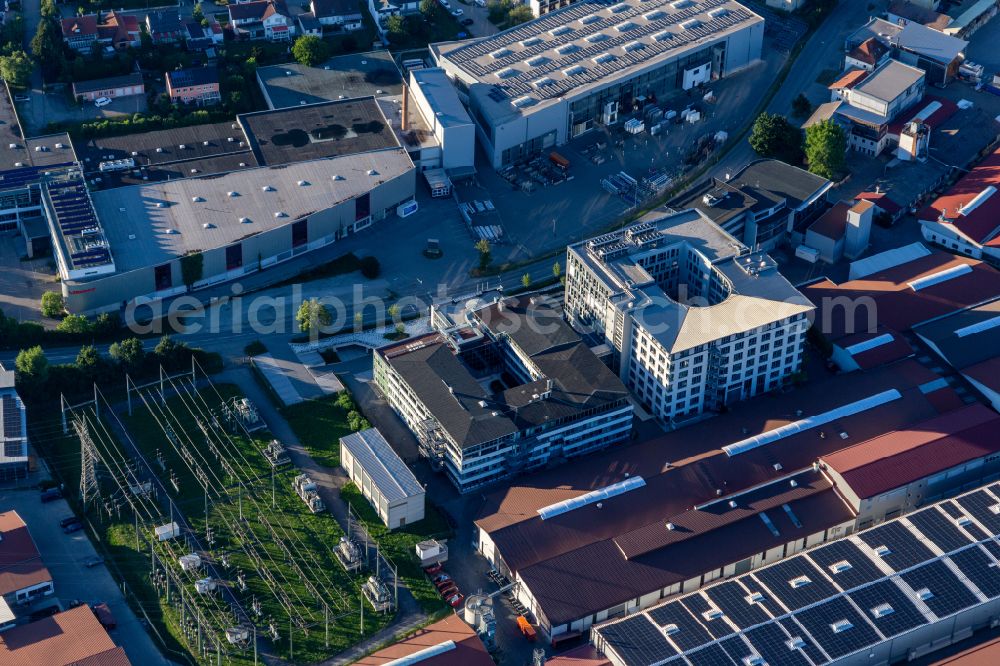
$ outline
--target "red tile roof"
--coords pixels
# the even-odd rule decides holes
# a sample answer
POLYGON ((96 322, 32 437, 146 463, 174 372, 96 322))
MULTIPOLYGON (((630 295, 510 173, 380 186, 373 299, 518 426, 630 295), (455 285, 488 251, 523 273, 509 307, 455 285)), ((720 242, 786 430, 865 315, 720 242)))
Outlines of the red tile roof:
POLYGON ((0 568, 0 595, 6 595, 25 588, 52 580, 50 573, 44 565, 35 544, 25 523, 15 511, 0 513, 0 568))
POLYGON ((894 215, 902 210, 901 205, 894 201, 888 194, 880 192, 873 192, 869 191, 860 193, 855 198, 871 201, 879 208, 888 213, 894 215))
POLYGON ((545 666, 611 666, 611 662, 592 645, 587 644, 573 649, 559 655, 554 656, 546 661, 545 666))
POLYGON ((849 71, 833 83, 827 87, 832 90, 843 89, 852 89, 869 75, 869 71, 858 69, 854 69, 849 71))
POLYGON ((66 666, 83 662, 87 666, 126 666, 130 663, 124 653, 117 649, 107 632, 100 624, 88 606, 83 605, 47 618, 12 628, 0 634, 0 662, 5 666, 66 666))
POLYGON ((1000 438, 996 437, 1000 424, 1000 416, 982 404, 973 404, 911 427, 890 433, 825 456, 821 459, 829 468, 839 473, 860 499, 870 498, 976 459, 1000 451, 1000 438))
POLYGON ((837 345, 845 350, 854 345, 884 335, 891 335, 892 341, 850 355, 862 370, 872 368, 905 358, 913 355, 914 351, 911 345, 897 332, 879 326, 875 331, 858 333, 848 336, 837 341, 837 345))
POLYGON ((1000 297, 1000 272, 980 261, 935 250, 927 255, 860 279, 848 281, 838 285, 827 278, 805 286, 801 290, 816 306, 814 326, 833 342, 858 331, 868 331, 869 322, 904 333, 917 324, 1000 297), (972 269, 968 272, 917 290, 910 288, 909 282, 954 268, 964 264, 972 269))
POLYGON ((97 34, 97 19, 96 15, 87 15, 61 19, 61 23, 63 36, 68 37, 83 35, 97 34))
POLYGON ((872 66, 876 65, 888 51, 887 47, 874 37, 871 37, 863 42, 849 53, 849 57, 872 66))
POLYGON ((920 220, 936 221, 943 216, 946 222, 953 225, 957 230, 977 243, 985 244, 993 239, 1000 227, 1000 150, 999 148, 958 181, 946 194, 940 197, 919 213, 920 220), (963 213, 961 209, 982 194, 980 202, 973 210, 963 213), (992 192, 987 188, 995 188, 992 192))
POLYGON ((808 230, 835 241, 843 237, 846 229, 847 217, 847 213, 850 208, 850 204, 846 202, 839 202, 827 211, 814 222, 810 226, 808 230))
POLYGON ((1000 355, 963 369, 962 368, 961 373, 976 382, 994 391, 1000 391, 1000 355))
POLYGON ((939 96, 925 95, 919 103, 910 108, 908 113, 899 120, 890 124, 888 130, 888 134, 898 136, 907 123, 918 119, 932 130, 938 127, 958 111, 958 105, 953 101, 939 96))
POLYGON ((456 648, 421 661, 421 666, 496 666, 482 642, 472 628, 457 615, 452 614, 445 619, 425 627, 412 636, 354 662, 356 666, 382 666, 393 661, 447 641, 454 641, 456 648))

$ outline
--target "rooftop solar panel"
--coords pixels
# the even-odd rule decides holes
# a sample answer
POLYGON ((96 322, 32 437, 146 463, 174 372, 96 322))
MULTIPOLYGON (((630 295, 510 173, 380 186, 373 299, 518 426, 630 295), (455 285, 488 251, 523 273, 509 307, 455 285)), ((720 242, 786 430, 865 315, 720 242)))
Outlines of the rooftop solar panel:
POLYGON ((947 517, 935 507, 929 507, 907 516, 909 522, 945 552, 949 552, 968 545, 971 541, 956 526, 954 520, 947 517))
POLYGON ((799 651, 814 664, 820 664, 824 663, 828 660, 814 641, 808 634, 803 626, 792 617, 787 617, 776 622, 790 638, 798 638, 801 645, 799 651))
POLYGON ((801 649, 794 649, 788 645, 789 638, 776 624, 766 624, 746 632, 745 637, 752 645, 756 653, 760 656, 769 664, 785 666, 811 666, 809 661, 805 657, 801 649))
POLYGON ((996 560, 1000 561, 1000 543, 994 540, 988 540, 981 543, 981 547, 985 548, 988 553, 996 560))
POLYGON ((727 581, 706 589, 705 593, 709 598, 727 617, 731 621, 739 627, 744 629, 767 621, 770 617, 759 604, 749 603, 746 598, 748 593, 735 581, 727 581))
POLYGON ((872 548, 887 547, 890 551, 880 558, 897 572, 932 558, 933 554, 928 548, 917 539, 915 535, 902 524, 894 521, 890 521, 871 529, 860 532, 857 536, 872 548))
POLYGON ((831 577, 835 585, 845 590, 882 578, 883 574, 878 568, 852 541, 846 539, 827 543, 804 554, 831 577), (846 569, 835 566, 845 562, 851 566, 846 569))
POLYGON ((949 558, 976 587, 988 597, 993 598, 1000 597, 1000 568, 994 560, 987 552, 978 547, 973 547, 951 554, 949 558))
POLYGON ((985 491, 981 490, 959 498, 956 501, 989 530, 995 534, 1000 533, 1000 514, 995 513, 989 508, 998 504, 998 501, 985 491))
POLYGON ((713 638, 719 639, 733 633, 733 629, 721 608, 711 603, 702 594, 695 594, 678 600, 688 611, 691 615, 695 617, 713 638))
POLYGON ((923 601, 938 618, 947 616, 976 604, 978 600, 968 589, 948 568, 942 561, 934 561, 900 575, 902 579, 912 588, 916 591, 927 588, 933 596, 923 601))
POLYGON ((742 664, 736 665, 735 663, 718 644, 711 644, 703 648, 684 656, 692 666, 743 666, 742 664))
POLYGON ((866 618, 874 624, 885 637, 894 636, 926 623, 926 618, 892 580, 883 580, 851 592, 849 596, 866 615, 866 618))
POLYGON ((865 618, 859 615, 844 596, 838 596, 816 606, 797 612, 795 617, 831 658, 836 659, 879 640, 879 636, 865 618), (850 628, 837 624, 844 621, 850 624, 850 628))
POLYGON ((655 626, 645 614, 637 614, 621 621, 602 627, 602 636, 611 644, 627 666, 646 666, 666 659, 678 653, 667 641, 660 629, 655 626))
POLYGON ((712 640, 712 636, 690 612, 681 604, 676 601, 672 601, 649 611, 648 615, 656 624, 665 629, 671 627, 668 631, 668 640, 673 642, 682 651, 689 650, 712 640))
POLYGON ((953 518, 959 518, 965 514, 960 507, 953 500, 949 500, 939 503, 937 506, 947 514, 953 518))
POLYGON ((737 635, 719 642, 719 645, 735 664, 746 665, 752 663, 751 659, 761 657, 756 652, 754 648, 747 644, 742 635, 737 635))
POLYGON ((791 558, 754 572, 752 576, 764 584, 790 610, 795 610, 812 603, 815 603, 838 592, 817 569, 806 558, 791 558))

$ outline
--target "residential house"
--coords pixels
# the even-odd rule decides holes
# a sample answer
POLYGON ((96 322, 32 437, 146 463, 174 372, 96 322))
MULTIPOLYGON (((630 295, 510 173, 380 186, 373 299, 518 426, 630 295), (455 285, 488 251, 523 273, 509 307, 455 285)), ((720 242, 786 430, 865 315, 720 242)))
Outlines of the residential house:
POLYGON ((144 83, 141 73, 135 72, 126 75, 85 81, 72 82, 74 98, 92 101, 100 97, 115 98, 137 95, 141 95, 145 93, 144 83))
POLYGON ((205 51, 214 47, 222 43, 224 38, 223 30, 218 21, 211 19, 208 26, 203 26, 200 22, 192 20, 185 22, 184 26, 185 32, 185 40, 188 50, 193 51, 205 51))
POLYGON ((170 44, 180 42, 184 40, 186 33, 182 19, 180 15, 171 10, 153 12, 146 15, 146 23, 147 31, 154 44, 170 44))
POLYGON ((0 513, 0 616, 12 605, 28 603, 40 597, 51 595, 54 590, 52 577, 42 560, 38 550, 26 524, 15 510, 0 513))
POLYGON ((229 5, 230 24, 238 38, 256 40, 265 39, 269 41, 290 41, 295 35, 295 25, 283 0, 255 0, 255 1, 229 5))
POLYGON ((201 106, 211 105, 221 102, 221 96, 218 70, 213 66, 182 69, 167 72, 165 77, 168 95, 173 103, 194 104, 201 106))
POLYGON ((964 52, 968 42, 911 20, 902 26, 876 17, 850 35, 845 41, 845 49, 850 54, 858 47, 871 39, 875 39, 888 49, 892 58, 925 71, 928 83, 946 85, 958 75, 959 68, 964 59, 964 52))
POLYGON ((885 62, 889 57, 889 48, 873 37, 866 40, 849 51, 845 57, 845 68, 849 70, 854 69, 858 69, 870 72, 885 62))
POLYGON ((116 50, 140 46, 140 29, 138 20, 135 16, 118 14, 112 10, 102 18, 99 14, 93 14, 62 19, 61 24, 63 39, 70 48, 81 53, 90 53, 95 44, 109 46, 116 50))
POLYGON ((363 27, 361 7, 357 0, 311 0, 310 4, 311 14, 324 26, 337 26, 341 29, 347 31, 359 30, 363 27))
POLYGON ((306 12, 296 16, 296 21, 300 35, 322 36, 322 25, 318 19, 314 16, 312 12, 306 12))

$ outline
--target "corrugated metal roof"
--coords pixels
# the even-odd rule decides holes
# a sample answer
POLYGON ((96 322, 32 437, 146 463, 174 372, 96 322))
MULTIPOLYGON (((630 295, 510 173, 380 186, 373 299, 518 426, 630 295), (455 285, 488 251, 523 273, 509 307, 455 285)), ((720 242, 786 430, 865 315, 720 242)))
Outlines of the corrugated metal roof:
POLYGON ((454 641, 455 648, 421 661, 421 666, 496 666, 482 642, 470 626, 454 613, 444 619, 419 630, 413 635, 390 646, 382 649, 355 662, 355 666, 385 666, 390 663, 446 641, 454 641))
POLYGON ((377 428, 371 428, 342 437, 340 441, 361 464, 382 496, 389 502, 394 502, 424 494, 424 490, 420 483, 377 428))

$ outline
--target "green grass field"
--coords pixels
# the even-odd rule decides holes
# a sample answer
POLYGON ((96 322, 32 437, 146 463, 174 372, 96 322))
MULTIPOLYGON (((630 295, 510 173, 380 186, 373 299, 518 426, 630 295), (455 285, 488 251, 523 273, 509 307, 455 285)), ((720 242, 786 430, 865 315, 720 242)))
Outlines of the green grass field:
POLYGON ((320 464, 329 467, 336 467, 340 465, 339 448, 339 439, 352 432, 347 423, 347 410, 337 404, 337 395, 332 395, 280 408, 281 413, 294 431, 299 440, 306 448, 313 459, 320 464))

